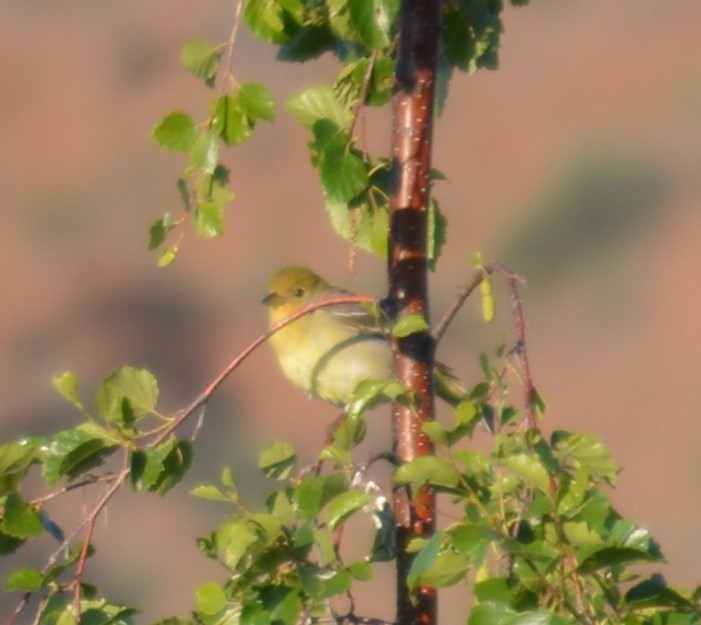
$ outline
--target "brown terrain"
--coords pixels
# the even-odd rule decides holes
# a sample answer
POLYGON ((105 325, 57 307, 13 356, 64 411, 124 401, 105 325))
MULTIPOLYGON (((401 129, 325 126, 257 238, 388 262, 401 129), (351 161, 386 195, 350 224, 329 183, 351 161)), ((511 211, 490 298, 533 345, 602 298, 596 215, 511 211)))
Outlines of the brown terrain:
MULTIPOLYGON (((507 262, 527 277, 528 346, 536 383, 549 404, 543 428, 594 432, 603 438, 624 470, 611 496, 619 510, 653 532, 670 562, 661 570, 674 585, 701 583, 701 407, 699 307, 701 296, 701 3, 690 0, 591 0, 584 2, 533 0, 529 7, 506 10, 500 71, 455 76, 447 108, 437 130, 435 164, 450 180, 435 187, 450 224, 448 243, 431 285, 436 316, 470 273, 469 257, 476 250, 507 262)), ((86 399, 111 369, 126 362, 152 369, 160 380, 162 409, 172 412, 190 400, 264 325, 260 303, 269 273, 281 263, 302 262, 355 289, 382 294, 382 263, 361 254, 356 276, 347 275, 347 248, 332 232, 323 212, 319 188, 308 162, 305 134, 284 110, 281 102, 304 86, 330 79, 338 67, 331 58, 307 65, 275 65, 273 51, 241 32, 234 67, 238 80, 263 79, 280 102, 277 123, 260 127, 251 141, 226 155, 237 197, 227 215, 225 238, 205 241, 188 234, 175 265, 160 271, 145 246, 148 224, 166 210, 178 212, 175 179, 185 164, 180 156, 160 152, 147 135, 164 113, 177 107, 201 118, 210 94, 178 65, 179 48, 191 36, 224 42, 232 17, 234 2, 167 0, 106 2, 6 0, 0 4, 0 433, 3 440, 29 434, 46 435, 76 423, 77 417, 51 387, 50 376, 69 367, 79 374, 86 399)), ((221 466, 232 465, 245 497, 256 503, 255 450, 274 437, 290 440, 308 461, 335 411, 290 388, 265 348, 230 379, 210 406, 197 444, 195 466, 184 484, 165 499, 123 492, 111 505, 96 534, 97 554, 86 575, 112 597, 144 607, 139 623, 192 609, 197 585, 225 574, 198 554, 193 541, 220 523, 226 509, 187 496, 193 485, 217 481, 221 466)), ((474 301, 459 317, 439 353, 468 380, 478 379, 477 353, 494 348, 512 326, 508 298, 499 290, 500 316, 493 328, 482 325, 474 301)), ((91 489, 49 509, 55 520, 68 529, 97 496, 91 489)), ((387 116, 368 115, 368 144, 377 151, 387 151, 387 116)), ((388 445, 386 415, 377 411, 369 444, 375 451, 388 445)), ((48 536, 40 547, 18 554, 38 563, 53 547, 48 536)), ((387 617, 392 610, 378 597, 370 606, 387 617)), ((16 597, 0 593, 3 617, 16 597)), ((463 622, 445 613, 444 624, 463 622)))

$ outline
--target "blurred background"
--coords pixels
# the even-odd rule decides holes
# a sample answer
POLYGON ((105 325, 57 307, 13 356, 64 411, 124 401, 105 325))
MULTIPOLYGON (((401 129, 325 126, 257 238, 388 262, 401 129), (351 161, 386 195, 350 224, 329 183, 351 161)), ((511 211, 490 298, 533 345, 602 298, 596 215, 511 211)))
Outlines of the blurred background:
MULTIPOLYGON (((701 582, 698 554, 701 547, 701 384, 699 378, 701 276, 701 3, 684 0, 591 0, 580 3, 534 0, 529 7, 506 9, 500 71, 455 76, 446 109, 436 131, 435 166, 449 178, 434 187, 449 221, 448 243, 431 285, 435 318, 471 274, 470 255, 477 250, 527 276, 528 345, 535 382, 548 404, 544 428, 594 432, 603 438, 624 470, 612 498, 620 511, 653 531, 670 563, 662 570, 672 584, 689 585, 701 582)), ((238 351, 265 328, 261 299, 269 276, 278 265, 295 262, 314 266, 333 282, 378 295, 384 292, 383 262, 361 254, 355 276, 348 273, 348 247, 335 236, 324 214, 315 172, 309 167, 305 134, 282 108, 282 100, 305 87, 333 78, 338 67, 332 58, 306 65, 276 65, 273 51, 241 31, 233 63, 238 81, 263 79, 280 102, 276 124, 259 126, 251 141, 225 155, 237 197, 227 214, 225 238, 204 241, 189 233, 173 266, 160 270, 146 247, 148 226, 165 211, 180 210, 175 181, 185 165, 181 156, 162 152, 148 139, 151 128, 170 110, 179 109, 201 118, 210 94, 178 65, 179 49, 195 35, 216 43, 226 39, 236 3, 221 0, 122 2, 6 0, 0 4, 0 404, 0 439, 49 434, 77 423, 77 417, 51 387, 50 376, 69 368, 79 374, 89 404, 99 381, 116 365, 131 364, 150 368, 159 378, 163 411, 174 411, 191 400, 238 351)), ((87 576, 111 596, 145 609, 138 622, 186 612, 195 605, 194 589, 208 579, 222 579, 223 571, 199 556, 192 537, 210 532, 222 519, 226 508, 188 497, 190 487, 217 479, 223 465, 232 466, 246 497, 257 503, 260 483, 250 468, 261 445, 276 437, 296 444, 304 461, 310 460, 335 412, 288 386, 267 349, 255 353, 211 401, 196 448, 195 466, 183 485, 163 500, 124 492, 112 503, 96 534, 98 557, 88 564, 87 576)), ((477 300, 467 304, 438 351, 468 381, 478 379, 477 355, 513 333, 508 297, 499 289, 499 320, 487 328, 479 320, 477 300)), ((49 507, 55 520, 68 529, 98 494, 90 489, 49 507)), ((369 113, 366 124, 372 150, 388 150, 388 114, 369 113)), ((377 412, 368 446, 376 451, 390 444, 386 413, 377 412)), ((16 597, 3 592, 0 605, 13 605, 16 597)), ((40 564, 42 551, 28 553, 40 564)))

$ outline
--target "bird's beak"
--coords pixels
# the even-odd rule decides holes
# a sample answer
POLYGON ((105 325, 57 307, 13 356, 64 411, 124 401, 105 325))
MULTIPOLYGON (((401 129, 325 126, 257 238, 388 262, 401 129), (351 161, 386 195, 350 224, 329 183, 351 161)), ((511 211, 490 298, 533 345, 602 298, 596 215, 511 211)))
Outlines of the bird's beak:
POLYGON ((271 292, 262 299, 261 303, 267 306, 275 307, 281 303, 281 299, 280 295, 274 292, 271 292))

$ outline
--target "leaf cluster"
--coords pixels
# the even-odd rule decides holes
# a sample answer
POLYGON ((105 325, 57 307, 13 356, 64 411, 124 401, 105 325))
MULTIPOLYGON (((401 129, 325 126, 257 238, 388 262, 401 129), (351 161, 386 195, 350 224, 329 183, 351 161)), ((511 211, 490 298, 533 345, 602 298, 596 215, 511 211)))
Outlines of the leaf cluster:
MULTIPOLYGON (((382 107, 390 102, 398 49, 400 0, 248 0, 242 16, 252 33, 262 40, 278 47, 278 59, 287 62, 307 62, 327 53, 336 56, 341 66, 334 85, 309 87, 285 101, 286 110, 310 133, 309 158, 320 177, 325 209, 336 232, 355 247, 386 258, 391 170, 388 158, 368 154, 358 120, 366 107, 382 107)), ((183 213, 179 218, 167 212, 150 226, 149 249, 160 249, 159 264, 166 265, 174 260, 183 236, 185 223, 190 221, 199 235, 209 237, 223 234, 225 209, 236 196, 230 186, 230 173, 221 161, 221 147, 239 145, 250 137, 259 121, 274 121, 277 105, 270 89, 259 83, 237 83, 232 65, 235 25, 230 41, 215 46, 197 37, 184 44, 180 60, 185 69, 211 89, 217 88, 205 120, 196 123, 189 114, 178 110, 167 114, 155 127, 151 136, 163 149, 187 154, 188 166, 178 183, 183 213)), ((454 69, 470 73, 497 66, 502 23, 502 0, 458 0, 444 3, 439 66, 439 111, 443 106, 454 69)), ((435 198, 430 205, 429 256, 432 267, 440 255, 445 238, 446 221, 435 198)), ((443 177, 436 171, 435 181, 443 177)))

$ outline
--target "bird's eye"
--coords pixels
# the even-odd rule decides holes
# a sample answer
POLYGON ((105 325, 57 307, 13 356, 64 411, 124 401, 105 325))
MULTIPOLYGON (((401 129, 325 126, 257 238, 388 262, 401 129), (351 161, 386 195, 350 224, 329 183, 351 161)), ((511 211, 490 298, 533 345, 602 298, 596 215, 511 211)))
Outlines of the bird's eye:
POLYGON ((293 294, 294 297, 298 298, 302 297, 305 293, 305 289, 300 287, 294 289, 293 294))

